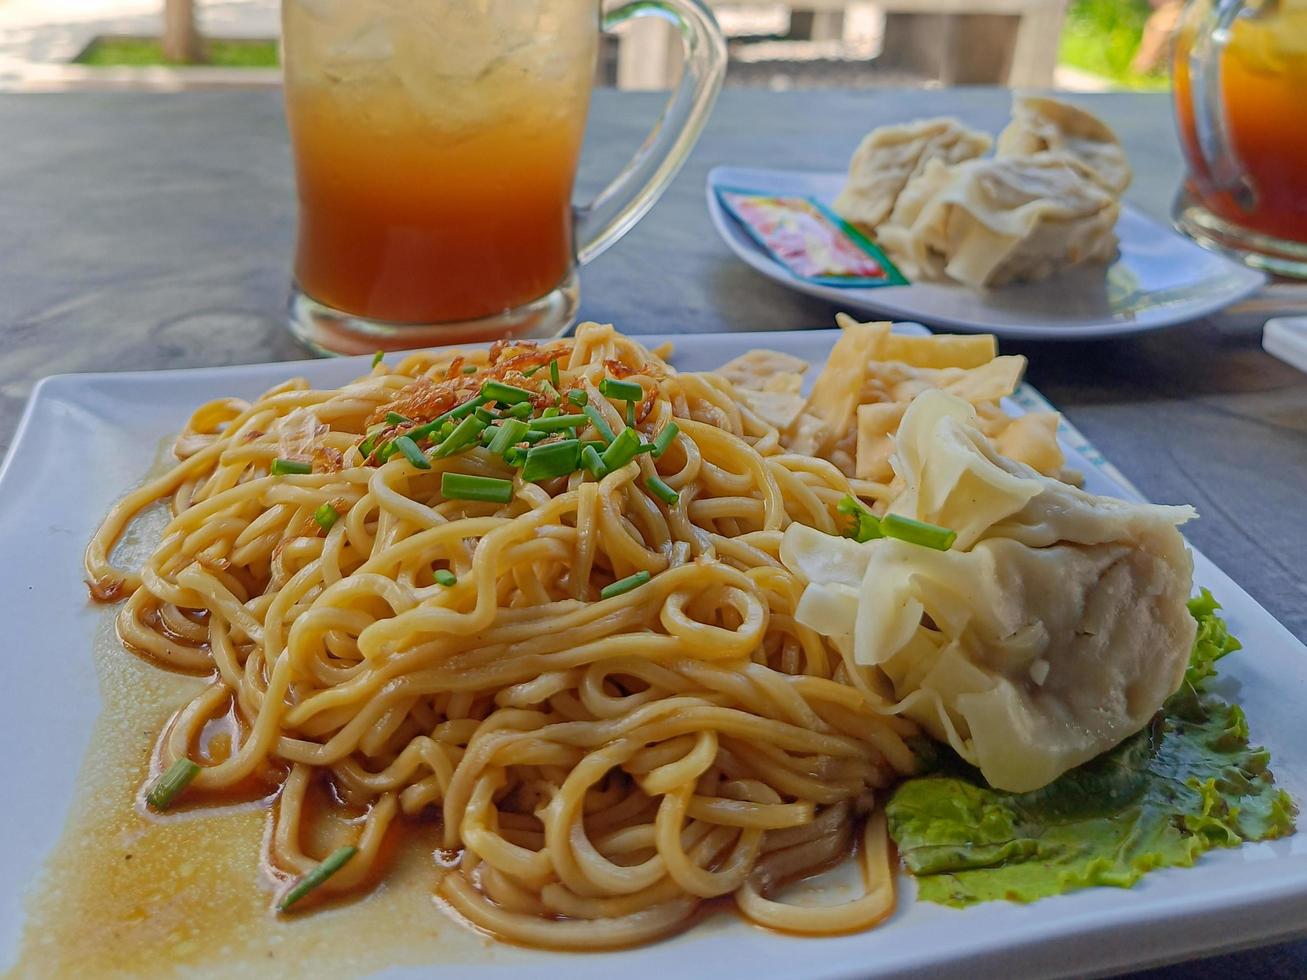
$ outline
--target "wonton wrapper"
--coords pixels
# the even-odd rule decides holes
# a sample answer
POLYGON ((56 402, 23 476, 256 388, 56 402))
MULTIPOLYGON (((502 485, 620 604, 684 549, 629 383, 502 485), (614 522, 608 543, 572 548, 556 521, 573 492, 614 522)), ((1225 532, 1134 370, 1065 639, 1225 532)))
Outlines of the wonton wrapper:
POLYGON ((964 400, 929 390, 913 401, 900 425, 895 467, 906 489, 889 505, 892 512, 953 528, 959 534, 952 551, 942 552, 885 537, 860 546, 795 523, 782 536, 781 559, 808 582, 796 612, 796 620, 830 637, 858 663, 879 668, 894 686, 898 708, 980 768, 992 786, 1017 793, 1037 789, 1141 729, 1182 681, 1197 627, 1187 607, 1193 562, 1175 525, 1192 518, 1192 508, 1134 504, 1084 493, 998 455, 978 427, 974 410, 964 400))
POLYGON ((1012 120, 998 138, 997 157, 1022 157, 1047 152, 1066 155, 1083 166, 1094 181, 1118 198, 1132 181, 1132 171, 1124 150, 1113 130, 1094 115, 1070 104, 1046 97, 1026 97, 1015 100, 1012 120))
POLYGON ((951 279, 976 289, 1044 279, 1064 269, 1084 263, 1109 261, 1116 253, 1117 241, 1114 231, 1120 204, 1074 161, 1055 153, 976 160, 950 167, 930 166, 916 181, 928 191, 919 195, 911 184, 891 218, 877 233, 882 245, 911 278, 933 280, 951 279))
POLYGON ((939 118, 877 128, 864 138, 851 159, 847 184, 833 203, 833 210, 847 221, 871 231, 888 217, 900 194, 911 179, 920 174, 930 160, 954 163, 978 157, 988 151, 993 140, 986 134, 971 130, 954 118, 939 118))

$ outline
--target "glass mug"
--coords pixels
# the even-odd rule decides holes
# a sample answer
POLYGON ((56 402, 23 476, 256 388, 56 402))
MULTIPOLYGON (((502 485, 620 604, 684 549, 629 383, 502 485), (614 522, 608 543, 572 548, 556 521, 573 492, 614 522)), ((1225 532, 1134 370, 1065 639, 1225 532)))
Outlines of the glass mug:
POLYGON ((601 254, 645 214, 681 166, 705 123, 725 72, 726 48, 715 22, 700 0, 637 0, 601 14, 599 0, 282 0, 285 101, 301 204, 289 322, 293 333, 320 352, 357 353, 512 337, 557 335, 572 324, 579 301, 576 268, 601 254), (573 209, 571 199, 596 67, 599 33, 643 15, 673 22, 684 44, 684 75, 643 147, 606 189, 588 204, 573 209))
POLYGON ((1173 208, 1176 225, 1200 243, 1233 252, 1251 265, 1284 275, 1307 277, 1307 0, 1191 0, 1178 29, 1174 57, 1174 92, 1179 132, 1190 172, 1173 208))

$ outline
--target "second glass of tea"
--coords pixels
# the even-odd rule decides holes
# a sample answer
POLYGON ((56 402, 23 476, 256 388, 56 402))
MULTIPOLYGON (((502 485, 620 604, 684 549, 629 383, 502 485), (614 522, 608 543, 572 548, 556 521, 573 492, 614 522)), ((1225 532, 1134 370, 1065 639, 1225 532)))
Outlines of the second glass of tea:
POLYGON ((1188 176, 1174 208, 1175 223, 1199 242, 1235 253, 1249 264, 1283 275, 1307 278, 1307 0, 1190 0, 1177 35, 1174 60, 1174 91, 1181 142, 1188 164, 1188 176))
POLYGON ((285 99, 301 206, 289 326, 303 341, 323 352, 356 353, 502 338, 556 335, 572 324, 579 301, 576 269, 611 245, 648 210, 681 165, 706 121, 725 71, 725 45, 712 17, 699 0, 638 0, 601 15, 598 0, 282 0, 285 99), (587 205, 573 208, 572 194, 596 66, 599 33, 640 15, 671 20, 684 44, 684 74, 649 139, 610 185, 587 205))

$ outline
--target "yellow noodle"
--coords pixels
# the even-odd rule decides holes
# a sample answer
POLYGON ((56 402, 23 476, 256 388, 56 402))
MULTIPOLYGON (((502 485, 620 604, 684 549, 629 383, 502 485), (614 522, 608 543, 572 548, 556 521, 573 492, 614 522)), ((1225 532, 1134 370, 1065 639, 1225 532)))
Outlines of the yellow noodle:
POLYGON ((165 668, 214 676, 160 736, 155 774, 185 756, 202 766, 186 797, 199 803, 276 790, 266 860, 286 880, 308 873, 324 855, 303 849, 324 839, 356 844, 358 851, 321 889, 341 893, 384 876, 383 840, 397 823, 438 814, 447 847, 457 854, 435 887, 452 912, 508 940, 547 947, 596 949, 648 941, 688 925, 702 900, 730 894, 750 920, 794 932, 835 932, 872 925, 894 905, 882 816, 872 814, 861 851, 869 892, 850 905, 819 909, 784 905, 771 895, 782 883, 849 855, 876 790, 912 767, 911 724, 894 715, 875 678, 792 617, 804 585, 778 561, 780 534, 793 520, 836 533, 838 500, 852 491, 875 497, 883 488, 851 480, 831 461, 784 452, 777 431, 739 404, 729 380, 712 373, 683 374, 613 328, 587 323, 572 341, 471 352, 417 353, 333 391, 289 381, 251 403, 226 398, 200 407, 177 438, 178 466, 128 495, 113 509, 87 549, 86 572, 99 598, 125 597, 118 623, 124 642, 165 668), (367 460, 358 447, 389 407, 402 415, 421 393, 481 383, 460 366, 539 390, 511 361, 543 351, 557 358, 563 389, 581 389, 614 431, 626 425, 626 405, 603 397, 598 384, 613 373, 648 392, 636 427, 645 442, 674 421, 680 433, 661 457, 643 454, 596 481, 583 472, 530 484, 481 446, 417 469, 401 455, 367 460), (150 558, 137 570, 115 567, 110 555, 135 516, 162 500, 174 514, 150 558), (439 488, 445 471, 514 479, 514 500, 503 505, 444 499, 439 488), (212 754, 203 746, 211 721, 235 718, 229 751, 212 754), (640 571, 648 583, 604 600, 604 586, 640 571), (278 457, 313 463, 310 474, 272 475, 278 457), (655 475, 680 493, 670 506, 646 489, 655 475), (323 530, 312 515, 328 503, 340 518, 323 530), (456 575, 452 586, 436 581, 437 569, 456 575))

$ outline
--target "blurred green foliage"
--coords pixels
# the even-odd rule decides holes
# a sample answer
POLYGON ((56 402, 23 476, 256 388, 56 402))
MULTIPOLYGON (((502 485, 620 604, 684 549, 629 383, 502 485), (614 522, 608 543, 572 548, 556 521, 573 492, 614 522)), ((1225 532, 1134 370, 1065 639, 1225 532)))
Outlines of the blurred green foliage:
POLYGON ((1061 63, 1104 78, 1121 88, 1152 90, 1165 90, 1169 88, 1169 76, 1164 72, 1141 76, 1129 68, 1151 10, 1147 0, 1071 0, 1061 41, 1060 58, 1061 63))
MULTIPOLYGON (((122 66, 156 66, 169 64, 163 56, 160 39, 155 38, 99 37, 75 59, 78 64, 101 67, 122 66)), ((222 67, 255 68, 275 68, 279 64, 277 42, 272 40, 240 39, 207 39, 203 41, 207 65, 222 67)))

